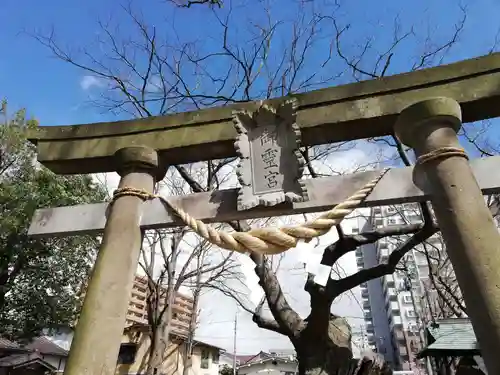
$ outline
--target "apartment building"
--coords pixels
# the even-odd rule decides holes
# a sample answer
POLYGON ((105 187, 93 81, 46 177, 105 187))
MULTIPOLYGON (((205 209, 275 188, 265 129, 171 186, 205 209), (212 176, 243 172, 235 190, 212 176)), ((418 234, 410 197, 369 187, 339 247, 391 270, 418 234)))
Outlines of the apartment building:
MULTIPOLYGON (((146 301, 147 295, 147 278, 144 276, 136 275, 135 278, 126 319, 126 326, 130 326, 136 324, 148 324, 147 315, 147 305, 146 301)), ((193 298, 179 293, 176 293, 173 306, 173 314, 171 324, 172 333, 183 336, 188 336, 190 322, 194 313, 194 303, 193 298)))
MULTIPOLYGON (((397 270, 395 273, 360 285, 368 343, 370 349, 383 355, 397 370, 411 370, 424 365, 415 361, 416 355, 423 345, 422 323, 423 313, 422 302, 425 298, 426 291, 423 285, 428 287, 429 269, 427 258, 421 249, 417 247, 408 253, 403 260, 406 270, 397 270)), ((378 207, 370 209, 367 215, 358 217, 358 224, 352 232, 363 232, 393 225, 408 224, 413 224, 421 222, 418 207, 410 204, 396 206, 378 207)), ((363 246, 357 249, 355 254, 358 269, 374 267, 378 264, 386 262, 392 251, 396 249, 404 238, 385 238, 376 243, 363 246)), ((442 251, 441 242, 431 237, 432 249, 426 251, 442 251)))

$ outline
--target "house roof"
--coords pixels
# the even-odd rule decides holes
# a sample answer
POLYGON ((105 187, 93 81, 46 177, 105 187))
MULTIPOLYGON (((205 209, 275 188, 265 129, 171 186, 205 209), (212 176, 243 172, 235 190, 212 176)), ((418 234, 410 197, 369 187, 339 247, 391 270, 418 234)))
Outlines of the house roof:
POLYGON ((273 355, 281 357, 285 357, 296 356, 296 352, 295 349, 269 349, 268 352, 269 353, 272 355, 273 355))
MULTIPOLYGON (((150 330, 150 326, 149 324, 141 323, 134 323, 130 325, 125 327, 124 330, 125 333, 129 331, 144 332, 149 332, 150 330)), ((182 339, 186 339, 187 335, 176 330, 171 330, 170 333, 174 337, 182 339)))
POLYGON ((200 345, 211 348, 216 349, 222 352, 223 352, 226 350, 222 348, 199 340, 194 340, 194 344, 196 345, 200 345))
POLYGON ((44 336, 39 337, 35 337, 32 341, 25 345, 19 345, 19 344, 6 339, 0 338, 0 349, 7 349, 27 351, 36 351, 43 354, 49 354, 61 356, 67 356, 68 352, 44 336))
POLYGON ((227 358, 230 361, 232 361, 234 357, 238 366, 239 363, 240 365, 246 363, 259 356, 261 354, 260 353, 248 355, 236 355, 236 356, 233 354, 228 352, 224 352, 223 354, 223 358, 227 358))
POLYGON ((30 350, 37 351, 43 354, 49 354, 61 356, 67 356, 69 352, 56 344, 46 337, 42 336, 34 339, 28 344, 25 347, 30 350))
POLYGON ((236 359, 240 364, 244 364, 251 361, 253 359, 258 356, 259 356, 260 352, 259 354, 249 355, 236 355, 236 359))
MULTIPOLYGON (((131 331, 133 331, 148 332, 150 328, 150 325, 145 323, 134 323, 130 325, 129 325, 124 328, 124 332, 131 331)), ((181 338, 187 338, 187 335, 185 331, 182 331, 175 328, 171 329, 171 335, 181 338)))
POLYGON ((286 363, 294 363, 297 361, 294 359, 290 359, 279 357, 269 357, 271 358, 266 358, 259 360, 251 360, 245 363, 238 366, 238 368, 253 366, 253 365, 267 363, 271 362, 286 363))
POLYGON ((7 339, 1 338, 0 339, 0 349, 19 349, 20 347, 18 344, 7 339))
MULTIPOLYGON (((147 324, 140 323, 136 323, 129 326, 125 327, 124 332, 131 331, 147 332, 150 330, 150 326, 147 324)), ((217 349, 220 351, 225 351, 225 349, 219 347, 212 344, 211 344, 198 340, 195 339, 194 342, 195 345, 202 345, 211 348, 217 349)), ((187 340, 187 336, 183 334, 180 334, 175 331, 171 331, 170 335, 174 338, 183 341, 187 340)))
POLYGON ((260 364, 270 362, 288 363, 292 362, 296 362, 295 357, 291 355, 287 356, 282 355, 278 355, 275 353, 267 353, 262 351, 256 354, 245 356, 237 356, 237 359, 239 359, 239 363, 238 368, 244 367, 248 367, 256 364, 260 364))
POLYGON ((0 368, 20 368, 35 364, 38 364, 50 370, 56 370, 56 368, 49 363, 45 361, 42 357, 40 353, 35 352, 33 353, 28 353, 14 354, 6 357, 0 358, 0 368))
POLYGON ((471 324, 470 320, 466 318, 455 318, 451 319, 444 319, 436 321, 436 323, 427 327, 427 332, 431 343, 418 354, 419 358, 435 355, 443 356, 452 353, 459 354, 480 355, 480 349, 471 324))
MULTIPOLYGON (((268 352, 261 351, 257 354, 245 355, 236 355, 236 362, 238 366, 248 365, 255 363, 263 363, 264 361, 273 360, 281 361, 290 362, 290 357, 296 357, 295 351, 290 349, 291 350, 275 350, 268 352)), ((233 354, 225 352, 224 355, 227 358, 231 360, 233 359, 233 354)))

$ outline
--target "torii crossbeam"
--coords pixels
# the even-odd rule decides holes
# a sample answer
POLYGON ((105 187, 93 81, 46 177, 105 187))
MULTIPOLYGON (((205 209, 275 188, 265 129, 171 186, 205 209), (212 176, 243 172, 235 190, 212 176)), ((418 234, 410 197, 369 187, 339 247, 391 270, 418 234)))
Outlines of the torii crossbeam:
MULTIPOLYGON (((306 180, 306 187, 311 198, 309 201, 238 211, 236 202, 238 189, 231 189, 178 196, 167 197, 172 204, 181 208, 195 218, 207 223, 215 223, 316 212, 324 211, 342 202, 345 198, 381 173, 381 171, 372 171, 345 175, 306 180)), ((40 209, 36 211, 28 234, 35 237, 98 234, 103 232, 106 222, 106 213, 108 202, 75 206, 40 209)), ((391 169, 377 184, 372 192, 359 207, 375 207, 385 205, 426 201, 430 199, 431 190, 423 182, 418 186, 412 181, 413 167, 391 169)), ((166 209, 164 205, 158 198, 144 203, 143 214, 140 225, 142 230, 182 226, 183 222, 178 216, 166 209)), ((500 173, 491 173, 496 169, 500 169, 500 156, 472 160, 471 165, 482 192, 486 195, 500 193, 500 173)))
MULTIPOLYGON (((497 157, 468 162, 460 151, 456 134, 463 120, 467 122, 500 116, 500 53, 416 72, 293 95, 298 104, 296 121, 302 134, 302 145, 307 146, 393 134, 412 147, 422 163, 415 168, 395 169, 385 176, 364 204, 371 205, 431 200, 471 318, 489 373, 500 374, 500 357, 496 354, 500 344, 500 237, 481 195, 500 192, 500 163, 497 157)), ((236 133, 232 123, 233 109, 255 110, 260 103, 250 103, 146 119, 62 127, 40 127, 31 139, 37 146, 39 161, 58 174, 117 172, 122 176, 119 186, 152 192, 155 180, 162 178, 168 165, 236 156, 234 145, 236 133)), ((102 243, 89 285, 65 372, 70 375, 114 373, 133 278, 137 267, 142 228, 156 228, 182 224, 155 201, 144 203, 138 196, 123 196, 116 200, 105 217, 105 204, 38 210, 29 233, 38 236, 104 232, 102 243)), ((176 198, 174 202, 199 219, 214 221, 317 211, 338 203, 373 176, 374 171, 354 175, 306 181, 309 201, 243 211, 236 210, 236 190, 228 190, 176 198)), ((283 103, 288 97, 271 100, 270 104, 283 103)))

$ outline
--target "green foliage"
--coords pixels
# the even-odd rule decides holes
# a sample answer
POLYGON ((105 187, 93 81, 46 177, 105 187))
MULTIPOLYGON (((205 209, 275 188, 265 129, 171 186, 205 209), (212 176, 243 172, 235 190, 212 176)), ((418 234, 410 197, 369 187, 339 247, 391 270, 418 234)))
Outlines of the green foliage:
MULTIPOLYGON (((37 125, 36 121, 26 121, 24 111, 18 111, 13 118, 0 125, 0 336, 15 339, 34 337, 44 328, 50 329, 73 323, 81 305, 79 293, 88 276, 99 244, 98 239, 87 236, 77 236, 66 238, 32 239, 26 235, 34 211, 38 208, 63 206, 102 201, 106 195, 104 189, 93 182, 90 176, 58 176, 37 164, 34 146, 26 141, 27 132, 34 129, 37 125)), ((5 115, 6 105, 1 107, 5 115)))
POLYGON ((220 375, 233 375, 233 368, 226 364, 224 364, 224 365, 220 367, 219 372, 220 375))

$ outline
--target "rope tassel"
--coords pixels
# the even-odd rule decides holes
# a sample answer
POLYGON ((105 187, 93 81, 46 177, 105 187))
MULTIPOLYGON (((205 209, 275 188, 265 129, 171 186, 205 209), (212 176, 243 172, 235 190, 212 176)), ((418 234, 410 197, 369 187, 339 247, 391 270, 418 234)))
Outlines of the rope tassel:
POLYGON ((384 169, 381 174, 351 196, 331 209, 312 220, 296 226, 277 228, 266 228, 252 229, 247 232, 236 232, 228 233, 217 230, 199 220, 195 219, 179 207, 174 206, 167 200, 161 196, 150 194, 141 190, 126 187, 114 191, 112 202, 119 197, 129 195, 136 196, 144 200, 158 198, 173 210, 184 223, 196 233, 213 244, 221 248, 242 253, 253 252, 269 255, 281 253, 297 246, 298 241, 303 240, 307 242, 328 232, 356 209, 364 201, 389 169, 384 169))

